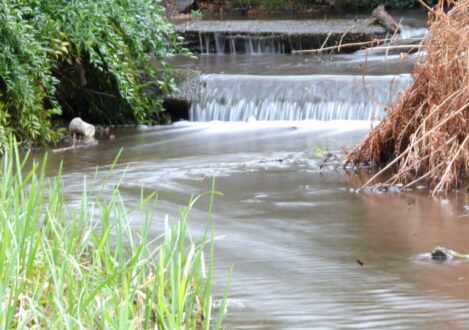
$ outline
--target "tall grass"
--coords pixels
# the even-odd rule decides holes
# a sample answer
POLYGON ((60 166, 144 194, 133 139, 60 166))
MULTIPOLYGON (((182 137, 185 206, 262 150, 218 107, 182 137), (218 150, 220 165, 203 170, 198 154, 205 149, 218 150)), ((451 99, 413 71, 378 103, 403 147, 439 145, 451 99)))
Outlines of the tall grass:
POLYGON ((142 198, 141 203, 131 210, 125 207, 118 188, 114 188, 111 199, 107 200, 98 193, 93 197, 86 189, 86 183, 80 207, 73 209, 67 205, 60 173, 53 180, 45 177, 46 159, 41 164, 35 163, 30 171, 25 171, 27 159, 20 156, 14 144, 12 148, 2 157, 0 169, 0 328, 93 329, 139 329, 143 328, 186 329, 199 328, 204 329, 220 327, 224 308, 220 309, 218 316, 212 316, 212 294, 211 290, 213 239, 205 237, 198 243, 189 236, 187 224, 190 211, 197 199, 192 199, 187 207, 181 209, 179 220, 173 225, 166 219, 164 226, 164 234, 158 238, 151 238, 150 231, 154 218, 155 195, 142 198), (143 215, 141 228, 137 230, 131 227, 129 215, 137 210, 143 215), (207 256, 210 260, 209 264, 204 263, 207 256))

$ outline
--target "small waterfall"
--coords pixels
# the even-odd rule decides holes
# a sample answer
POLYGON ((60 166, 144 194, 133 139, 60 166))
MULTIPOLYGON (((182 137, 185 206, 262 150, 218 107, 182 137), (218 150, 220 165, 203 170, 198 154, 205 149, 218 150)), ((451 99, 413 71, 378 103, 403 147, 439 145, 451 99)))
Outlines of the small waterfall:
MULTIPOLYGON (((295 50, 310 49, 335 45, 339 43, 353 43, 375 39, 380 39, 386 37, 386 32, 383 27, 376 25, 371 25, 360 19, 356 20, 345 19, 303 19, 281 20, 204 20, 187 22, 176 25, 176 29, 185 39, 185 45, 194 52, 204 54, 218 54, 222 53, 229 54, 271 54, 290 53, 295 50)), ((346 52, 351 52, 354 48, 347 48, 346 52)))
POLYGON ((403 39, 419 37, 423 37, 427 34, 428 30, 428 28, 424 27, 414 28, 416 27, 411 27, 406 25, 402 25, 401 28, 400 38, 403 39))
POLYGON ((396 94, 410 83, 410 75, 388 76, 316 75, 312 76, 262 76, 240 75, 204 75, 201 88, 194 98, 190 111, 190 117, 192 121, 245 121, 253 119, 265 121, 286 120, 369 120, 377 119, 384 114, 383 106, 389 104, 396 94))
MULTIPOLYGON (((199 41, 201 54, 207 55, 210 54, 225 54, 225 53, 233 55, 240 54, 258 55, 265 54, 283 54, 288 53, 284 42, 273 35, 243 35, 217 32, 211 33, 205 33, 199 32, 199 41)), ((299 49, 302 47, 293 47, 291 42, 289 49, 299 49)))

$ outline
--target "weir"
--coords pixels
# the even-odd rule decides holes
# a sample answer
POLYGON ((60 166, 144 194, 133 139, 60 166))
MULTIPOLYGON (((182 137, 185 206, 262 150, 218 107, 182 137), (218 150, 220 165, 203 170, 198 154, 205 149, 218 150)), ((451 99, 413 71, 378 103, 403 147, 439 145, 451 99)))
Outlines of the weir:
POLYGON ((257 55, 264 54, 283 54, 287 52, 287 50, 302 49, 301 42, 287 38, 284 40, 280 39, 274 35, 250 35, 228 34, 218 32, 210 33, 205 33, 199 32, 199 50, 202 55, 214 54, 223 54, 227 53, 232 55, 241 54, 257 55))
MULTIPOLYGON (((371 25, 365 20, 339 19, 332 19, 328 20, 239 20, 209 21, 194 21, 177 25, 176 30, 185 38, 185 46, 194 52, 204 54, 273 54, 290 53, 295 50, 309 49, 335 45, 341 43, 351 43, 383 38, 387 35, 385 29, 378 25, 371 25)), ((348 52, 359 48, 347 48, 348 52)))
POLYGON ((280 76, 231 75, 217 74, 203 76, 201 86, 194 98, 190 110, 190 121, 246 121, 250 120, 267 121, 296 120, 372 120, 379 119, 385 113, 384 106, 390 103, 397 93, 410 83, 410 75, 361 76, 345 75, 280 76))
MULTIPOLYGON (((198 62, 186 62, 187 68, 195 68, 207 74, 201 76, 200 86, 188 102, 183 115, 175 119, 188 118, 192 121, 285 121, 318 120, 322 121, 343 120, 379 120, 385 113, 385 106, 389 105, 398 92, 407 86, 411 79, 408 73, 420 56, 411 54, 403 64, 401 54, 380 50, 358 50, 354 54, 288 55, 293 50, 325 46, 343 36, 342 43, 366 39, 384 32, 380 26, 371 25, 365 26, 360 21, 353 24, 351 20, 337 19, 338 20, 254 21, 197 21, 178 26, 178 30, 186 36, 189 47, 209 56, 200 56, 198 62), (349 32, 344 37, 343 31, 349 28, 349 32)), ((402 35, 394 43, 412 43, 414 39, 408 40, 403 39, 423 36, 427 32, 426 28, 403 25, 402 35)))

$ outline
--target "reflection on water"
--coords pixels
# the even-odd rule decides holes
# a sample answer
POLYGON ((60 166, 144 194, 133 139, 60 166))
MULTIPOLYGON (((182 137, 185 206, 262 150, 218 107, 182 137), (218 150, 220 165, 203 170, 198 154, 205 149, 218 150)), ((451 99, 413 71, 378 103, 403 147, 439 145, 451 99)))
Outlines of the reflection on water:
MULTIPOLYGON (((227 325, 234 329, 351 328, 378 328, 437 329, 469 327, 469 263, 464 261, 433 262, 423 255, 437 245, 468 253, 469 217, 464 207, 469 204, 468 193, 456 193, 448 198, 449 202, 432 199, 424 192, 411 192, 400 194, 356 194, 348 191, 365 181, 369 174, 319 169, 319 161, 311 156, 311 151, 318 146, 338 151, 342 144, 356 143, 366 132, 369 124, 353 122, 306 122, 258 123, 188 123, 171 126, 115 131, 116 139, 80 149, 50 155, 50 162, 53 168, 63 159, 66 189, 71 200, 79 198, 83 173, 92 176, 96 165, 108 169, 121 146, 124 151, 110 180, 111 185, 118 183, 123 172, 127 172, 121 184, 124 201, 130 205, 138 200, 143 186, 145 192, 158 191, 160 197, 159 216, 168 213, 175 218, 179 204, 185 204, 190 195, 210 190, 212 176, 217 176, 216 187, 224 194, 216 199, 213 217, 217 235, 215 263, 217 295, 221 295, 229 268, 234 265, 227 325)), ((191 225, 194 236, 200 236, 206 223, 206 200, 194 209, 191 225)), ((156 221, 154 230, 156 234, 161 223, 156 221)), ((140 218, 134 215, 134 221, 137 226, 140 218)))

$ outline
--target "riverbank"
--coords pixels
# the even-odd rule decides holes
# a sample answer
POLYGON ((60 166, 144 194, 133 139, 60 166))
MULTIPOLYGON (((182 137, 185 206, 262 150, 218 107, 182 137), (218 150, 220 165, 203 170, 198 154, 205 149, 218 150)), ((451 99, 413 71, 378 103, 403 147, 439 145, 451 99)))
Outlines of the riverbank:
POLYGON ((56 126, 57 121, 68 121, 78 116, 94 124, 143 124, 163 121, 162 99, 153 97, 144 92, 147 86, 142 80, 143 75, 157 84, 165 94, 170 94, 174 87, 171 77, 160 74, 150 63, 150 54, 164 66, 163 62, 169 55, 182 51, 172 25, 163 16, 163 9, 152 0, 120 1, 108 1, 97 7, 95 1, 85 0, 64 3, 58 0, 30 4, 9 0, 0 3, 0 34, 7 36, 0 41, 0 150, 7 146, 10 134, 14 134, 21 144, 28 147, 48 144, 56 141, 65 133, 56 126))
MULTIPOLYGON (((413 184, 419 182, 427 182, 433 189, 433 194, 446 193, 452 189, 458 189, 467 178, 467 169, 469 161, 469 149, 467 145, 469 134, 467 123, 469 119, 468 103, 469 93, 468 37, 469 21, 468 16, 469 0, 456 1, 448 11, 443 0, 430 11, 429 17, 429 31, 420 46, 420 51, 425 55, 412 72, 412 84, 391 104, 385 117, 348 157, 348 162, 355 164, 363 162, 372 162, 382 167, 380 174, 392 168, 394 174, 388 181, 394 183, 413 184)), ((366 184, 372 184, 373 178, 366 184)))
POLYGON ((3 155, 0 166, 0 200, 2 207, 0 234, 2 238, 0 284, 0 324, 3 329, 22 328, 154 328, 171 329, 220 328, 224 312, 224 299, 221 303, 218 315, 212 309, 212 273, 213 243, 208 232, 199 240, 188 240, 189 231, 187 226, 191 210, 197 199, 191 199, 188 206, 181 210, 179 219, 175 221, 167 218, 159 224, 161 236, 155 236, 155 193, 141 196, 140 201, 131 209, 124 205, 119 186, 115 185, 109 191, 106 183, 112 175, 113 164, 104 181, 98 182, 83 178, 82 198, 71 203, 65 191, 61 168, 56 177, 46 178, 47 167, 45 159, 42 165, 36 164, 29 170, 30 162, 19 156, 16 146, 12 144, 9 152, 3 155), (139 214, 139 223, 130 220, 130 215, 139 214))

